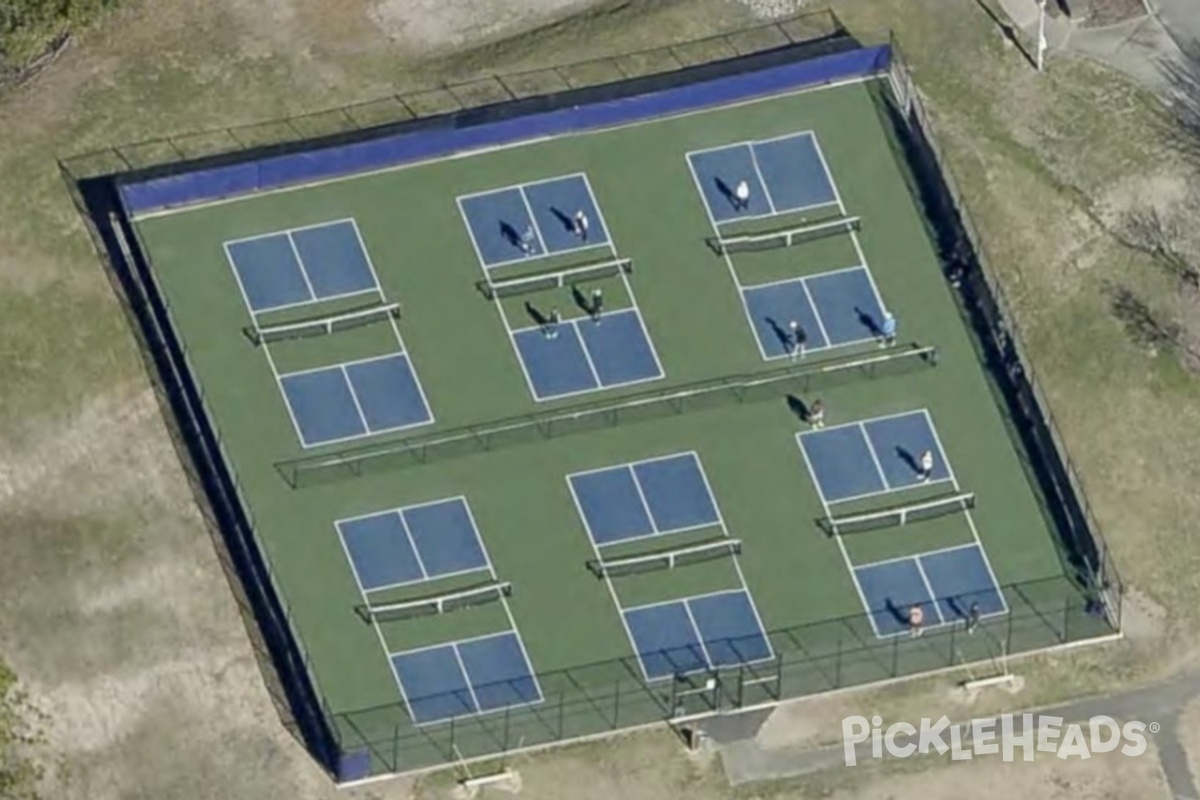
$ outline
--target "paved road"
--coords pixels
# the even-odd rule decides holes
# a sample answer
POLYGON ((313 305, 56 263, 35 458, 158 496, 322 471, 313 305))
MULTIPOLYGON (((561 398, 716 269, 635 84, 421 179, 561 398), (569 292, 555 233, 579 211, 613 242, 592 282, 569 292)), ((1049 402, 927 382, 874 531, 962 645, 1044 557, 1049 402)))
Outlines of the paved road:
MULTIPOLYGON (((1177 736, 1179 709, 1200 693, 1200 670, 1195 670, 1159 684, 1105 697, 1087 699, 1040 710, 1038 714, 1064 718, 1064 723, 1085 722, 1093 717, 1105 715, 1121 721, 1136 720, 1160 726, 1157 733, 1147 734, 1156 747, 1172 800, 1200 800, 1185 752, 1177 736)), ((804 750, 798 749, 767 750, 760 747, 747 728, 757 728, 764 718, 761 714, 749 714, 744 721, 736 717, 727 717, 706 726, 722 757, 727 779, 735 785, 758 781, 789 778, 844 767, 844 753, 841 745, 804 750)), ((868 761, 871 757, 869 743, 860 748, 860 761, 868 761)))
POLYGON ((1195 0, 1145 0, 1148 8, 1181 48, 1189 54, 1200 55, 1200 3, 1195 0))

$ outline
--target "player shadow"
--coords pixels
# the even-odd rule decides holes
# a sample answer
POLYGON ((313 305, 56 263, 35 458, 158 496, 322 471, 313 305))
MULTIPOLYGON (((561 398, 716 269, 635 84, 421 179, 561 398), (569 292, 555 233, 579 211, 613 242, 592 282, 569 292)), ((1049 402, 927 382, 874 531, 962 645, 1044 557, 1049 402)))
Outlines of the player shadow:
POLYGON ((855 305, 854 311, 860 323, 869 330, 872 336, 877 337, 882 336, 882 330, 872 315, 855 305))
POLYGON ((908 608, 901 609, 896 606, 892 599, 888 598, 885 602, 885 610, 895 619, 898 624, 907 627, 909 621, 908 608))
POLYGON ((738 211, 743 210, 740 202, 735 195, 733 190, 724 180, 719 177, 714 177, 713 180, 718 191, 730 205, 734 210, 738 211))
POLYGON ((594 313, 590 299, 578 286, 573 285, 571 288, 572 297, 577 307, 585 313, 591 315, 594 313))
POLYGON ((520 248, 521 244, 521 237, 519 233, 511 224, 506 221, 500 221, 499 226, 500 234, 505 241, 513 247, 520 248))
POLYGON ((807 423, 811 422, 809 406, 800 398, 792 394, 786 395, 786 403, 789 410, 802 422, 807 423))
POLYGON ((536 325, 544 327, 549 324, 550 319, 534 306, 531 301, 526 301, 524 307, 526 312, 536 325))
POLYGON ((895 451, 898 457, 912 470, 914 474, 920 475, 922 471, 916 457, 912 453, 902 446, 896 446, 895 451))
POLYGON ((575 222, 573 218, 555 206, 551 206, 550 211, 560 223, 566 232, 571 233, 575 233, 575 222))
MULTIPOLYGON (((782 326, 772 317, 765 317, 764 320, 771 328, 774 334, 785 351, 789 350, 791 343, 791 338, 790 331, 786 328, 782 326)), ((802 344, 806 337, 801 328, 800 335, 802 344)))

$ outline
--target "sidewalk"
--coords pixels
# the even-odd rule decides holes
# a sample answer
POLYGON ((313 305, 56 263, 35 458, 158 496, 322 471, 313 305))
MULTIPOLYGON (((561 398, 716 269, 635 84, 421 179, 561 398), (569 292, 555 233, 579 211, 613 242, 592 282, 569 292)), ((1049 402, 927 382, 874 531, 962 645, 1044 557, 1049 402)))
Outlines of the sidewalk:
MULTIPOLYGON (((1067 18, 1048 16, 1045 23, 1049 59, 1056 53, 1071 52, 1101 61, 1127 74, 1157 93, 1166 94, 1172 90, 1164 72, 1164 65, 1181 60, 1185 51, 1200 52, 1200 4, 1195 0, 1146 0, 1148 12, 1145 16, 1105 28, 1081 28, 1067 18)), ((1027 47, 1036 48, 1039 12, 1037 0, 998 0, 1001 8, 1023 34, 1027 47)))

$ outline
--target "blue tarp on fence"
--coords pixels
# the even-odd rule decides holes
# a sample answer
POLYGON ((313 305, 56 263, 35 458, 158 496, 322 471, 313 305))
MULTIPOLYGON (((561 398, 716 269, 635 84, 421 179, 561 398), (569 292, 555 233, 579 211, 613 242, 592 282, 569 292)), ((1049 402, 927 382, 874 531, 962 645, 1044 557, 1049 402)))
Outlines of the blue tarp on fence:
POLYGON ((878 73, 889 68, 891 53, 887 45, 859 49, 629 97, 462 127, 463 119, 449 114, 443 126, 217 167, 207 168, 121 186, 121 192, 128 214, 190 204, 364 172, 538 137, 598 129, 781 93, 798 88, 878 73))

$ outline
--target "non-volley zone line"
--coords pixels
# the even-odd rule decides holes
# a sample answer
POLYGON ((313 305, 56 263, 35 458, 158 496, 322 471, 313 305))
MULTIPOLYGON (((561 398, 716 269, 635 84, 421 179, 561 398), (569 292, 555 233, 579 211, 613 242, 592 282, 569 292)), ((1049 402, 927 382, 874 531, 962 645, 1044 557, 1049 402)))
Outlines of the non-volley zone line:
POLYGON ((528 388, 536 401, 558 400, 600 390, 628 386, 663 378, 665 373, 642 316, 629 277, 633 262, 625 258, 531 277, 479 285, 482 291, 491 296, 519 360, 528 388), (511 323, 502 298, 529 293, 522 310, 535 324, 517 328, 511 323), (629 306, 611 308, 598 281, 617 277, 629 306), (553 292, 569 285, 571 297, 556 298, 552 295, 535 303, 537 292, 553 292), (582 316, 563 319, 558 300, 572 313, 578 311, 582 316))
POLYGON ((807 468, 829 517, 828 509, 831 505, 938 483, 954 482, 953 472, 928 411, 921 409, 802 432, 796 436, 807 468), (927 471, 921 462, 926 453, 933 460, 927 471))
POLYGON ((923 630, 962 622, 973 625, 988 618, 1006 615, 1010 610, 982 545, 977 541, 968 543, 865 564, 849 566, 863 605, 877 638, 886 638, 907 632, 920 633, 912 628, 912 609, 921 609, 923 630))
POLYGON ((738 142, 686 153, 686 159, 715 231, 724 223, 759 219, 836 205, 841 207, 840 196, 813 131, 803 131, 770 139, 738 142))
POLYGON ((738 285, 745 311, 763 359, 799 358, 809 353, 877 341, 882 345, 890 343, 883 334, 887 312, 869 269, 863 265, 819 274, 748 286, 738 285))
POLYGON ((247 309, 254 315, 330 300, 380 291, 378 278, 354 219, 343 219, 262 234, 224 242, 224 249, 247 309))
POLYGON ((585 173, 577 173, 531 182, 526 182, 457 197, 457 204, 481 267, 485 271, 538 258, 604 247, 612 249, 608 226, 585 173))
POLYGON ((541 703, 543 695, 508 602, 512 584, 500 581, 466 498, 458 495, 340 520, 334 524, 358 586, 366 621, 373 627, 393 672, 399 692, 415 725, 426 725, 541 703), (389 645, 383 625, 395 626, 414 616, 438 615, 484 602, 500 602, 506 619, 503 629, 472 638, 448 638, 439 644, 395 652, 389 645), (448 578, 473 572, 486 573, 487 582, 470 588, 445 590, 398 602, 374 604, 369 597, 381 591, 417 584, 433 587, 448 578))

